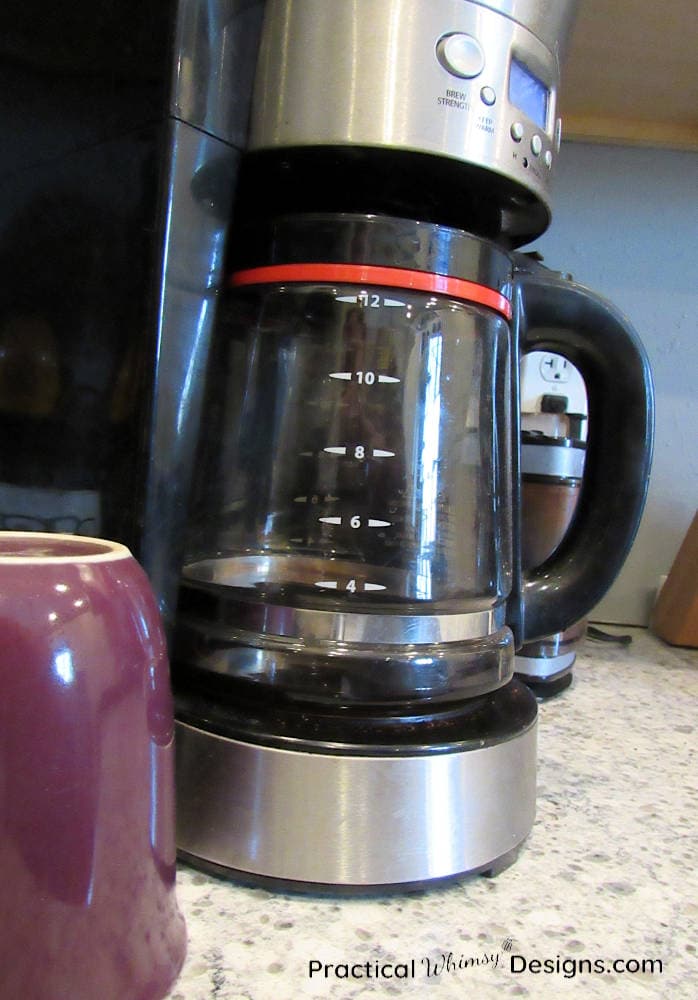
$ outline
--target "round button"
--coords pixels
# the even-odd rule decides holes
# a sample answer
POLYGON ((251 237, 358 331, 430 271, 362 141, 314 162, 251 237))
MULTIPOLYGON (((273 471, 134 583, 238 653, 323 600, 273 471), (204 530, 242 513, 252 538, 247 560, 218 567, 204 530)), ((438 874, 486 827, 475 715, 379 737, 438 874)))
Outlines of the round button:
POLYGON ((485 63, 484 53, 477 39, 470 35, 463 33, 452 33, 441 38, 437 44, 437 56, 441 64, 449 73, 462 78, 473 78, 479 75, 483 70, 485 63))
POLYGON ((510 134, 513 140, 517 143, 521 141, 524 135, 524 127, 522 123, 518 122, 514 122, 510 128, 510 134))
POLYGON ((542 148, 542 141, 540 136, 536 134, 532 136, 531 143, 531 151, 535 157, 541 154, 542 148))
POLYGON ((485 105, 490 106, 494 105, 496 101, 496 94, 492 87, 486 86, 481 89, 480 94, 481 99, 485 105))
POLYGON ((551 150, 546 150, 544 156, 544 160, 545 166, 549 169, 551 169, 553 160, 553 156, 551 150))

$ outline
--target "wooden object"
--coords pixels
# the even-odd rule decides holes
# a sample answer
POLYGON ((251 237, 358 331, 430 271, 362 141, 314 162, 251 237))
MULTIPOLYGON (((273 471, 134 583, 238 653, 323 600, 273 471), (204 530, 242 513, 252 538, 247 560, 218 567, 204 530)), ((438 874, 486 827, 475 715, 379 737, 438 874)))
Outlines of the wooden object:
POLYGON ((650 626, 656 635, 673 645, 698 647, 698 512, 697 512, 675 559, 668 576, 658 596, 653 612, 650 626))

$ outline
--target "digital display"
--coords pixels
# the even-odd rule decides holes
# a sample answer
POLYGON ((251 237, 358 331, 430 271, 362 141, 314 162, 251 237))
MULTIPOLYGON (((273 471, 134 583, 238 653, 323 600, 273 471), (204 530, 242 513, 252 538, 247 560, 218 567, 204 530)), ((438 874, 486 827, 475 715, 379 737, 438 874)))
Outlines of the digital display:
POLYGON ((509 101, 522 111, 540 128, 545 130, 547 119, 549 91, 545 84, 529 70, 527 66, 515 59, 512 58, 509 82, 509 101))

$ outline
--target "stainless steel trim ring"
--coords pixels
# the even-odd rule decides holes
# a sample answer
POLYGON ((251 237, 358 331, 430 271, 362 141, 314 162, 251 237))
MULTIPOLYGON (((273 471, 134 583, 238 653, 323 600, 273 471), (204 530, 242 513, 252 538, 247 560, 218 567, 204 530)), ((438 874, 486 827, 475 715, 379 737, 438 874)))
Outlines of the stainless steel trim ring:
POLYGON ((570 651, 554 657, 533 657, 516 655, 514 669, 516 673, 529 677, 544 680, 550 680, 554 679, 569 669, 574 663, 576 659, 576 651, 570 651))
POLYGON ((556 478, 573 479, 582 479, 584 472, 586 452, 585 447, 571 447, 551 445, 537 445, 524 443, 521 447, 521 470, 524 475, 539 475, 556 478))
POLYGON ((504 624, 504 606, 485 611, 447 615, 407 615, 365 614, 302 609, 285 606, 240 603, 235 637, 244 642, 246 633, 304 639, 309 643, 315 641, 338 641, 363 645, 426 645, 482 638, 495 634, 504 624))
MULTIPOLYGON (((221 598, 229 612, 225 619, 244 642, 244 632, 317 641, 340 641, 351 643, 376 645, 395 644, 427 644, 453 642, 486 637, 500 630, 505 625, 505 609, 503 604, 485 609, 462 613, 428 614, 401 614, 352 612, 295 607, 284 603, 268 603, 256 586, 257 582, 272 586, 287 579, 291 563, 294 581, 299 574, 313 576, 312 570, 318 567, 326 569, 327 563, 319 558, 272 556, 240 556, 202 560, 186 566, 183 572, 184 579, 219 586, 227 591, 221 598)), ((344 564, 336 561, 340 571, 344 564)))

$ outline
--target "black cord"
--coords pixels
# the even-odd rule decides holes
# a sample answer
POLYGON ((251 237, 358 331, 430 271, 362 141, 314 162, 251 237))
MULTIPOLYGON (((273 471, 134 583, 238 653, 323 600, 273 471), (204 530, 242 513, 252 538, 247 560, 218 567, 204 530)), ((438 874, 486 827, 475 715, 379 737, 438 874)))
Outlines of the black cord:
POLYGON ((631 635, 627 634, 623 634, 617 635, 606 632, 594 626, 588 625, 586 633, 587 637, 593 640, 623 646, 627 646, 631 644, 633 640, 631 635))

